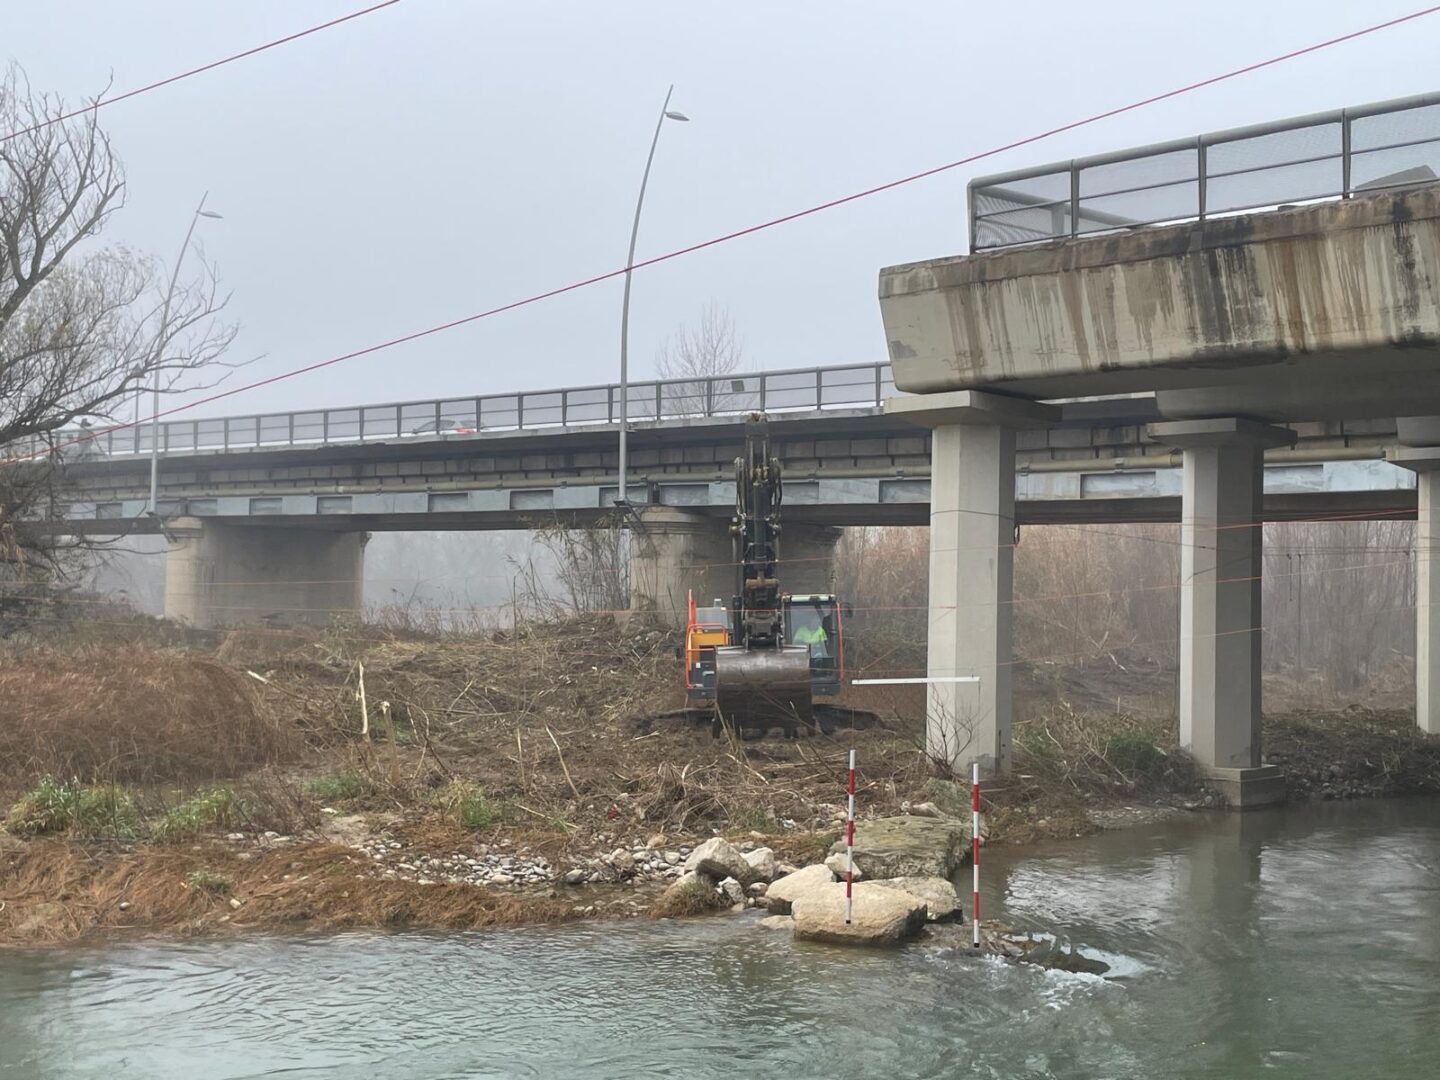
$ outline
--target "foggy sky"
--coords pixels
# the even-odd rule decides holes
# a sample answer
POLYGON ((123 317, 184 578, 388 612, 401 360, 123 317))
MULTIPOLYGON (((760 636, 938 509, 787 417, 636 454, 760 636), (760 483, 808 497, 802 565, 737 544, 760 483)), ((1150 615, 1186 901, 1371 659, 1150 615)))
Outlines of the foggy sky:
MULTIPOLYGON (((967 3, 834 0, 705 3, 406 0, 393 8, 101 111, 129 175, 128 201, 108 237, 171 260, 202 191, 226 219, 201 223, 204 247, 234 295, 231 313, 243 326, 232 357, 264 356, 239 376, 247 382, 622 265, 643 158, 667 84, 692 122, 665 128, 641 228, 642 259, 1415 9, 1419 0, 1257 0, 967 3)), ((1432 89, 1440 16, 1433 16, 765 233, 637 273, 632 312, 632 378, 651 374, 658 343, 711 300, 730 308, 753 369, 884 360, 875 286, 880 266, 964 250, 964 183, 975 175, 1432 89)), ((236 413, 615 381, 621 284, 618 280, 207 407, 205 413, 236 413)), ((78 101, 112 83, 119 92, 364 6, 363 0, 46 0, 4 0, 2 51, 25 68, 34 86, 78 101)))

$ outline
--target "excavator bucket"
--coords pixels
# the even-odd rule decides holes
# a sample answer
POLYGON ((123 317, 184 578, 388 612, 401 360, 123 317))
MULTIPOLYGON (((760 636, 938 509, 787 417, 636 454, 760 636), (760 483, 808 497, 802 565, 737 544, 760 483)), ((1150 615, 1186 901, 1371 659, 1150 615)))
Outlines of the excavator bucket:
POLYGON ((783 725, 787 735, 793 735, 799 726, 812 726, 813 716, 809 650, 806 646, 748 649, 742 646, 723 646, 716 649, 716 699, 717 717, 740 730, 766 731, 772 725, 783 725))

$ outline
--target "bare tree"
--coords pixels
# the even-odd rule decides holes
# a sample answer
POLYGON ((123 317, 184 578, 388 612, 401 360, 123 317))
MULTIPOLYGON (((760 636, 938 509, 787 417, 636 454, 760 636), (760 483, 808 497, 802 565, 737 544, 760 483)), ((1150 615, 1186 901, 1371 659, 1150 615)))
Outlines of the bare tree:
POLYGON ((155 261, 98 239, 112 216, 123 204, 125 183, 122 169, 92 110, 72 117, 60 98, 33 92, 20 69, 12 65, 0 80, 0 578, 50 580, 76 564, 68 557, 88 546, 81 541, 56 539, 44 524, 62 514, 65 463, 96 453, 85 432, 103 428, 138 389, 155 381, 167 393, 213 383, 204 372, 218 366, 236 331, 217 317, 229 298, 220 295, 213 267, 205 264, 197 278, 168 287, 155 261))
POLYGON ((657 355, 656 369, 661 379, 666 381, 664 393, 668 413, 675 415, 713 415, 718 412, 735 410, 741 407, 741 391, 717 389, 714 379, 737 371, 741 366, 743 347, 729 312, 712 301, 703 308, 698 324, 691 326, 682 325, 663 342, 657 355))

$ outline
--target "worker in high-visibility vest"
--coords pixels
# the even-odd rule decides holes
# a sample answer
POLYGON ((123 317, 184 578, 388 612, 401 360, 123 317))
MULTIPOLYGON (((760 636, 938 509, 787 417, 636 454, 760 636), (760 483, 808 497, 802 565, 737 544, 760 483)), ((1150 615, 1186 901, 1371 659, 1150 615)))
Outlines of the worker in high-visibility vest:
POLYGON ((828 635, 823 625, 817 622, 813 625, 803 625, 796 628, 793 635, 794 644, 804 644, 808 646, 812 657, 823 658, 829 658, 828 635))

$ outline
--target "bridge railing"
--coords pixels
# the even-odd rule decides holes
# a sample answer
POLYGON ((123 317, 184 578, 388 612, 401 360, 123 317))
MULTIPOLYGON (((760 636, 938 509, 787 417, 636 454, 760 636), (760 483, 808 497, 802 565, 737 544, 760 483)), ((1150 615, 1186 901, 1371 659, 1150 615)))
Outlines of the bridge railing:
POLYGON ((971 251, 977 251, 1081 236, 1414 186, 1440 180, 1440 92, 1332 111, 979 178, 969 183, 968 194, 971 251))
MULTIPOLYGON (((618 424, 622 407, 619 384, 342 407, 331 409, 164 421, 158 425, 159 453, 223 452, 244 449, 462 437, 477 433, 618 424)), ((627 398, 630 422, 680 421, 752 412, 789 413, 848 407, 877 407, 896 392, 889 363, 877 363, 629 383, 627 398)), ((156 435, 155 425, 142 421, 139 425, 66 429, 7 448, 9 457, 46 453, 53 446, 65 460, 151 455, 156 435)))

